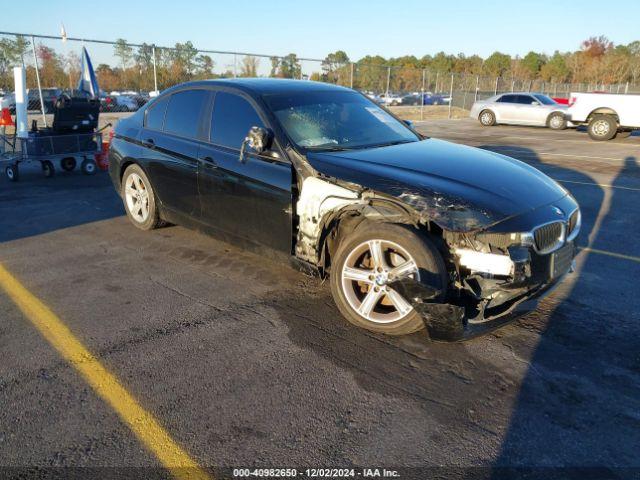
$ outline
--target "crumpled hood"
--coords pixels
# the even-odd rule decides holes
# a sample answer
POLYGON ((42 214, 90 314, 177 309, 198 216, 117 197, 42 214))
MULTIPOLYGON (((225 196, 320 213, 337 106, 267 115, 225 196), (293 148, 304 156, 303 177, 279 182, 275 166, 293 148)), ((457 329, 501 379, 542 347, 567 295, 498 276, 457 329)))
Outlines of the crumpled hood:
POLYGON ((486 228, 503 220, 557 201, 567 195, 566 191, 554 181, 538 170, 522 162, 497 153, 435 139, 427 139, 422 141, 370 149, 333 152, 308 152, 307 158, 312 167, 320 173, 398 198, 422 214, 424 219, 432 220, 443 228, 453 231, 471 231, 486 228))

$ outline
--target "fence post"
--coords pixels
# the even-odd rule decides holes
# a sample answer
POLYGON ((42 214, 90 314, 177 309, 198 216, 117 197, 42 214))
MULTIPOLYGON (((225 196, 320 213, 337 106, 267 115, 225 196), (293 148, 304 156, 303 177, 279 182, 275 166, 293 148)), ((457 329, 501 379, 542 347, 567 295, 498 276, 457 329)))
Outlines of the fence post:
POLYGON ((476 85, 474 99, 474 103, 477 102, 478 93, 479 87, 479 75, 477 75, 476 78, 476 85))
POLYGON ((448 118, 451 119, 452 112, 453 94, 454 73, 451 74, 450 91, 450 98, 448 112, 448 118))
MULTIPOLYGON (((39 69, 36 52, 35 47, 35 40, 32 35, 31 39, 35 70, 40 101, 41 103, 41 109, 44 126, 47 129, 47 124, 43 99, 40 78, 39 73, 39 69)), ((27 101, 28 104, 28 98, 27 101)))
POLYGON ((153 72, 154 78, 154 90, 157 94, 158 90, 157 76, 156 61, 156 55, 155 46, 153 46, 152 49, 153 72))
POLYGON ((436 79, 434 88, 434 92, 432 93, 438 93, 438 85, 439 75, 439 71, 437 71, 436 74, 436 79))
POLYGON ((386 89, 386 96, 387 98, 389 94, 390 82, 391 68, 392 67, 388 66, 387 78, 386 89))
POLYGON ((628 94, 629 84, 628 80, 626 83, 625 90, 625 94, 628 94))
POLYGON ((354 64, 355 63, 351 62, 350 77, 350 88, 353 89, 354 71, 354 64))
POLYGON ((497 95, 498 86, 499 76, 497 77, 496 78, 494 90, 494 95, 497 95))
POLYGON ((234 78, 237 78, 237 54, 234 53, 234 78))
POLYGON ((515 85, 515 81, 516 80, 512 79, 511 92, 512 92, 516 91, 514 89, 515 85))
POLYGON ((421 107, 420 111, 421 115, 421 120, 424 120, 424 101, 425 87, 426 73, 426 69, 422 69, 422 78, 421 99, 421 107))

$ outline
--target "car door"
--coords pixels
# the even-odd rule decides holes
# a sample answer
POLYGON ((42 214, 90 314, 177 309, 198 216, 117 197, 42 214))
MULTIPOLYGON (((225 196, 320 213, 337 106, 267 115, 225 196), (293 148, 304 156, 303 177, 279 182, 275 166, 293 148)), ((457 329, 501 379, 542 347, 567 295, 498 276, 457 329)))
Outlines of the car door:
POLYGON ((244 161, 240 162, 240 151, 243 141, 252 126, 267 127, 264 116, 258 114, 258 105, 249 98, 237 93, 222 90, 215 93, 211 115, 209 142, 200 146, 199 155, 199 186, 202 216, 203 221, 218 229, 254 243, 260 244, 291 254, 292 242, 292 191, 293 167, 274 143, 271 150, 260 155, 248 151, 244 161))
POLYGON ((144 127, 141 134, 141 142, 143 146, 143 163, 155 192, 163 207, 196 219, 200 218, 200 204, 197 179, 199 139, 203 138, 203 115, 207 108, 211 93, 202 89, 188 89, 179 91, 159 100, 147 111, 144 127), (160 117, 163 108, 166 112, 160 117))
POLYGON ((503 123, 513 123, 517 122, 517 112, 516 95, 510 94, 506 94, 498 98, 496 102, 496 107, 497 121, 503 123))
POLYGON ((543 110, 540 105, 540 102, 531 95, 519 94, 521 95, 516 95, 516 117, 514 120, 518 123, 528 125, 536 125, 540 123, 539 119, 540 113, 543 110))

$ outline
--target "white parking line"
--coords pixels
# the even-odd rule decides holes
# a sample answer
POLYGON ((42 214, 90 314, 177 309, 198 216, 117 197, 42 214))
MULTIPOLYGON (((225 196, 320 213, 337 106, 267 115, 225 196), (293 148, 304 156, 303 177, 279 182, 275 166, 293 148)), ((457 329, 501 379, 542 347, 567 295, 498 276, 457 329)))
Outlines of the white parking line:
POLYGON ((555 181, 563 183, 569 183, 585 185, 593 186, 597 186, 607 188, 620 189, 634 191, 639 191, 640 193, 640 188, 629 187, 613 185, 609 184, 602 184, 590 182, 584 182, 567 180, 563 180, 554 178, 555 181))

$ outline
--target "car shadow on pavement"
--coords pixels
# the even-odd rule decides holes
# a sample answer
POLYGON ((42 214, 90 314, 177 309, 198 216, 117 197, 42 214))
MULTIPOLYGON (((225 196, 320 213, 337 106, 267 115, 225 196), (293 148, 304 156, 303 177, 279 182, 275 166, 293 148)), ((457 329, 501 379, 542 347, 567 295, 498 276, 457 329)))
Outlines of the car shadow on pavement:
MULTIPOLYGON (((629 478, 631 468, 636 467, 634 475, 640 474, 640 462, 637 449, 640 444, 640 365, 638 354, 640 331, 640 298, 637 287, 640 269, 635 261, 586 250, 579 255, 577 272, 557 292, 544 302, 539 310, 523 318, 519 325, 541 333, 534 352, 522 352, 522 356, 529 357, 529 368, 521 384, 499 455, 493 465, 492 478, 629 478)), ((630 178, 640 178, 640 167, 635 157, 627 157, 609 187, 602 187, 582 172, 544 164, 532 150, 508 146, 511 155, 562 179, 571 178, 574 183, 564 183, 582 207, 583 223, 579 244, 603 251, 639 255, 634 240, 640 231, 635 220, 640 210, 636 192, 625 188, 630 178)))
POLYGON ((121 201, 114 189, 107 172, 99 172, 92 176, 83 175, 78 172, 60 173, 52 178, 43 178, 38 166, 33 173, 34 165, 31 169, 16 183, 12 183, 5 179, 0 179, 0 243, 47 233, 57 230, 112 218, 124 215, 124 209, 121 201))

